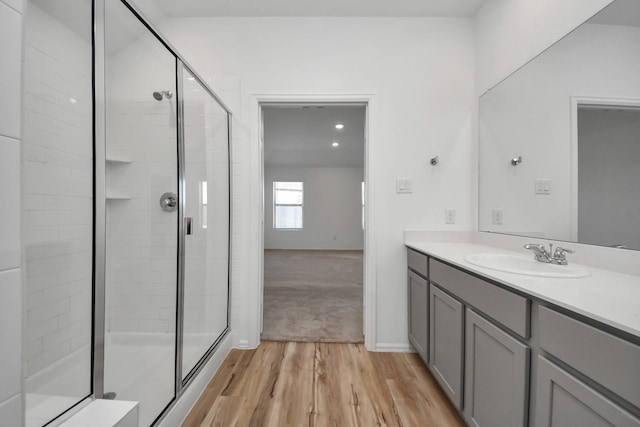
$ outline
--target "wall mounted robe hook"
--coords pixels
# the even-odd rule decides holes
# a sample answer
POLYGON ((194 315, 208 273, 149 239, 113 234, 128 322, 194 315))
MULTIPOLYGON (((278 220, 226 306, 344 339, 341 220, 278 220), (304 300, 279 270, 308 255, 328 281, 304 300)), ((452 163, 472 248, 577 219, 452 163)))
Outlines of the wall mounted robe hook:
POLYGON ((434 166, 438 164, 439 162, 439 157, 437 156, 430 158, 430 164, 434 166))
POLYGON ((521 162, 522 164, 522 156, 518 156, 511 159, 511 164, 514 166, 518 166, 521 162))

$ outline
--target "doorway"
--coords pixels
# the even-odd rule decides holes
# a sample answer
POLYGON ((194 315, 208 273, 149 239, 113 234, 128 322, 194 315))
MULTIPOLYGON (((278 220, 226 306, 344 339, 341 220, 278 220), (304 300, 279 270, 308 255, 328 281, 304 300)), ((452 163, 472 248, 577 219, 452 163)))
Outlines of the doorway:
POLYGON ((263 156, 262 168, 263 195, 263 312, 261 334, 262 340, 333 342, 363 342, 364 293, 365 169, 365 151, 367 108, 365 103, 280 103, 261 104, 263 156))

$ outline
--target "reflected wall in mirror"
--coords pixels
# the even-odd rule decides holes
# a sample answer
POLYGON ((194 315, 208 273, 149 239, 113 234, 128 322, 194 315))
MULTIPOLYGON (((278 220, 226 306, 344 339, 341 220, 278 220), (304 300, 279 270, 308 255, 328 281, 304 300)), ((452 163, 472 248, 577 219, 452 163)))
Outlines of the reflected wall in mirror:
POLYGON ((479 230, 485 231, 570 241, 582 243, 640 249, 640 98, 640 2, 633 0, 616 0, 595 16, 482 96, 479 107, 479 230))

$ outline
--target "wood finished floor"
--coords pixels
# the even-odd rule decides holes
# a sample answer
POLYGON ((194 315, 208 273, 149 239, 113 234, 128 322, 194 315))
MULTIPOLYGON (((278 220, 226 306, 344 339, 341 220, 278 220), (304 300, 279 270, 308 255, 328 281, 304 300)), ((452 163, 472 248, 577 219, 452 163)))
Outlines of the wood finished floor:
POLYGON ((368 352, 362 344, 311 343, 288 342, 264 342, 255 350, 232 350, 182 425, 187 427, 212 426, 228 427, 233 426, 333 426, 337 427, 360 426, 400 426, 407 427, 464 426, 464 423, 438 386, 417 354, 368 352))

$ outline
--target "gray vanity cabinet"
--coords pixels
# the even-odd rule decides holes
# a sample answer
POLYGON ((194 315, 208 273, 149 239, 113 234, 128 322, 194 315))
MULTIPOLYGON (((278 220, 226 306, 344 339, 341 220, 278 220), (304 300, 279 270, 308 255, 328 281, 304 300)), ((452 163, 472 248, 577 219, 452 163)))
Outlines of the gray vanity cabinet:
POLYGON ((434 377, 470 426, 479 427, 578 427, 640 427, 640 341, 622 335, 593 321, 508 288, 443 260, 409 249, 409 338, 427 364, 434 377))
POLYGON ((463 357, 464 345, 463 341, 464 335, 464 308, 462 303, 447 294, 432 284, 429 289, 430 312, 429 321, 429 366, 436 379, 456 407, 461 410, 463 406, 463 357))
POLYGON ((425 363, 428 363, 428 284, 427 280, 409 269, 408 276, 408 293, 409 315, 409 340, 418 352, 425 363))
POLYGON ((407 249, 408 275, 407 279, 408 287, 407 291, 408 297, 408 332, 409 340, 426 364, 428 363, 428 328, 429 316, 428 311, 429 307, 428 302, 428 259, 426 255, 411 249, 407 249))
POLYGON ((464 415, 470 425, 482 427, 506 427, 527 426, 529 360, 530 348, 511 336, 470 309, 466 309, 465 381, 465 402, 464 415))
POLYGON ((538 364, 535 427, 564 426, 615 427, 640 427, 640 420, 632 415, 599 393, 543 357, 538 356, 538 364))

